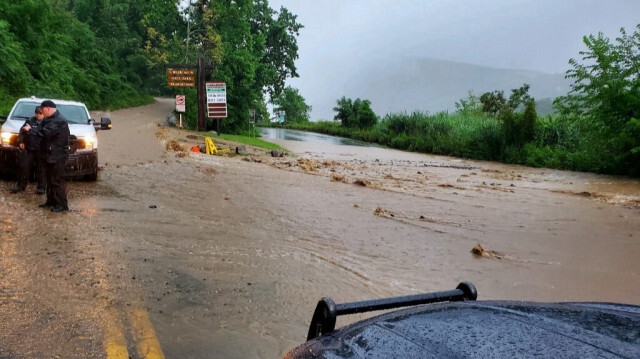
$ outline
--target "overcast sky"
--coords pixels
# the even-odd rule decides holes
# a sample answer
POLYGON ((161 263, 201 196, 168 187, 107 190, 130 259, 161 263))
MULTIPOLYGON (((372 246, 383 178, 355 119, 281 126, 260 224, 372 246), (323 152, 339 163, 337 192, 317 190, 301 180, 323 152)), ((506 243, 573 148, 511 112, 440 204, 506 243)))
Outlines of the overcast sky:
POLYGON ((298 37, 299 57, 296 64, 300 78, 289 81, 290 85, 298 88, 309 104, 313 106, 314 93, 318 91, 317 84, 333 73, 351 69, 387 57, 422 57, 456 61, 499 68, 524 69, 553 73, 564 73, 568 68, 568 59, 579 58, 579 51, 585 49, 582 39, 583 35, 596 34, 600 31, 613 40, 623 26, 630 34, 640 22, 640 0, 401 0, 268 0, 274 11, 283 6, 298 16, 298 22, 305 26, 298 37))

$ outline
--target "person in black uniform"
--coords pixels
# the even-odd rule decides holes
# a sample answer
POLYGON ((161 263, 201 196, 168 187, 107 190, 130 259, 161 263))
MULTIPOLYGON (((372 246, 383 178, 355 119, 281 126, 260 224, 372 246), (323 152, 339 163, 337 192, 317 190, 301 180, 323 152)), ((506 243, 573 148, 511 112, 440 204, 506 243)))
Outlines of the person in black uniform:
POLYGON ((16 185, 10 189, 10 193, 16 193, 24 191, 27 187, 28 181, 32 166, 35 161, 36 167, 37 193, 42 195, 46 190, 46 184, 45 167, 41 149, 41 138, 37 133, 41 126, 44 116, 39 105, 35 109, 35 115, 25 122, 24 126, 28 124, 33 131, 29 132, 23 131, 19 131, 19 146, 20 150, 18 154, 18 181, 16 185))
MULTIPOLYGON (((40 207, 51 207, 51 211, 56 212, 63 212, 69 210, 67 201, 66 184, 64 177, 65 171, 65 165, 69 155, 69 137, 70 133, 67 121, 56 108, 55 102, 49 100, 44 100, 40 106, 45 118, 40 129, 36 132, 42 139, 42 144, 41 146, 46 164, 47 192, 47 197, 46 202, 40 205, 40 207)), ((24 128, 28 133, 33 130, 28 124, 24 128)))

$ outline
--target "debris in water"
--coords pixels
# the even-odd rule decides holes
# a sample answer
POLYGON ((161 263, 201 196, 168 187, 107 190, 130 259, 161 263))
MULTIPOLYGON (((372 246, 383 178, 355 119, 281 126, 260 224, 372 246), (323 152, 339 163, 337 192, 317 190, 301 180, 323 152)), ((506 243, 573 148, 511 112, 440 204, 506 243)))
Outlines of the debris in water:
POLYGON ((308 172, 316 172, 317 168, 313 161, 307 159, 301 158, 297 160, 298 164, 298 165, 303 171, 308 172))
POLYGON ((496 251, 484 249, 480 243, 478 243, 473 247, 471 251, 474 255, 483 257, 491 259, 501 259, 506 258, 504 254, 496 251))
POLYGON ((271 150, 271 156, 274 157, 283 157, 285 153, 284 152, 283 150, 279 150, 273 149, 275 150, 271 150))
POLYGON ((332 173, 331 176, 331 181, 339 182, 348 183, 348 181, 345 176, 336 173, 332 173))
POLYGON ((389 217, 395 217, 395 215, 391 212, 387 210, 382 209, 381 207, 377 207, 375 211, 374 210, 374 215, 378 216, 389 217))
POLYGON ((371 186, 371 182, 367 180, 363 179, 358 179, 353 182, 353 183, 360 186, 367 187, 371 186))
POLYGON ((171 150, 177 152, 179 152, 184 151, 184 147, 181 145, 175 140, 170 140, 172 141, 167 142, 166 147, 167 150, 171 150))

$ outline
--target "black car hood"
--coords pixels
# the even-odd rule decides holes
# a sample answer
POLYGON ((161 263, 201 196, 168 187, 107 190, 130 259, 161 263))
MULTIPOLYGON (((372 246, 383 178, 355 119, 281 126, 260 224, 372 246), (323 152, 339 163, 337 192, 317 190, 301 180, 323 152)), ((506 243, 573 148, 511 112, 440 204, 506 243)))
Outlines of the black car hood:
POLYGON ((640 358, 640 307, 636 306, 605 303, 547 303, 500 301, 467 301, 424 305, 396 311, 360 321, 305 343, 288 353, 284 358, 484 358, 640 358))

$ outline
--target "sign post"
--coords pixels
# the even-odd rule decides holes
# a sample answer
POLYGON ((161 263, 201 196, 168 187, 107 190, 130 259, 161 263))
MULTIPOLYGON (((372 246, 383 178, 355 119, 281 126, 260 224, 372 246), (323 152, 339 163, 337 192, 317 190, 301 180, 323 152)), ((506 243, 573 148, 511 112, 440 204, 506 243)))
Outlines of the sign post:
POLYGON ((255 122, 255 118, 256 110, 254 109, 250 109, 249 112, 249 122, 251 125, 252 129, 251 133, 253 137, 253 135, 255 122))
POLYGON ((186 102, 185 95, 176 95, 176 101, 175 99, 176 108, 176 112, 179 112, 179 127, 183 129, 182 120, 182 113, 184 113, 186 108, 186 102))
POLYGON ((213 81, 211 82, 206 82, 206 96, 208 117, 211 118, 217 119, 217 131, 220 135, 220 120, 227 117, 227 109, 226 86, 225 82, 213 81))

